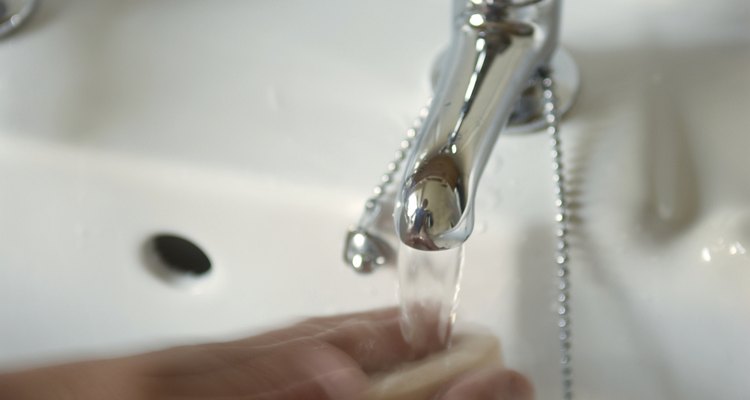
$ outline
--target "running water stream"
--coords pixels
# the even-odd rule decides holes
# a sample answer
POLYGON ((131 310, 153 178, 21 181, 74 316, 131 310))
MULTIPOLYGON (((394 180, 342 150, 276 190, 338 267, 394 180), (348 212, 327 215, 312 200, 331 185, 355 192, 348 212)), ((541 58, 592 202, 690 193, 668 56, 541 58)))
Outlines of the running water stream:
POLYGON ((398 259, 399 293, 401 312, 401 327, 404 337, 412 346, 418 352, 434 348, 435 344, 445 347, 449 346, 457 305, 463 259, 463 245, 452 249, 433 251, 422 251, 400 244, 398 259))

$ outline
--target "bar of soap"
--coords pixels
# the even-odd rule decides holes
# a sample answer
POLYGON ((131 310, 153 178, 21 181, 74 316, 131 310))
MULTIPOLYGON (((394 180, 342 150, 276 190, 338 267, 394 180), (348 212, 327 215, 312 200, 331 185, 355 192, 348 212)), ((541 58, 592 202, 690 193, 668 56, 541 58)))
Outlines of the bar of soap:
POLYGON ((365 397, 368 400, 417 400, 428 399, 447 382, 459 375, 470 370, 490 364, 497 365, 501 364, 499 342, 494 336, 487 334, 458 334, 453 337, 451 347, 443 352, 437 353, 420 360, 406 364, 394 370, 371 377, 371 385, 365 397))

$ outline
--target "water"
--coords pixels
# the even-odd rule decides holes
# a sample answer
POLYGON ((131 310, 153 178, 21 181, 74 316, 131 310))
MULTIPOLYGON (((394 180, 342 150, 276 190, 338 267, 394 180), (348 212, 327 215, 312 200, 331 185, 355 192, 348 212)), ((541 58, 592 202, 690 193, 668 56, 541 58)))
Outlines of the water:
POLYGON ((401 312, 401 327, 404 337, 418 353, 425 352, 449 346, 457 305, 463 259, 463 245, 452 249, 436 251, 423 251, 401 244, 398 257, 399 293, 401 312))

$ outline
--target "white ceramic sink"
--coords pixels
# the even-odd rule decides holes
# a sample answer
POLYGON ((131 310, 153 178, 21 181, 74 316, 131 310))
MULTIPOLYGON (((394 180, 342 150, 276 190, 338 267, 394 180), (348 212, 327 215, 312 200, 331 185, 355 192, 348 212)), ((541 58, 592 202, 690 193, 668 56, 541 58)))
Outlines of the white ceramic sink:
MULTIPOLYGON (((396 304, 394 269, 385 267, 368 276, 357 275, 341 263, 343 236, 430 90, 429 73, 433 60, 448 39, 450 2, 384 0, 375 2, 112 1, 45 1, 29 25, 0 45, 0 369, 12 369, 79 358, 124 354, 182 343, 236 337, 304 316, 335 313, 396 304), (173 232, 194 240, 213 260, 213 272, 202 278, 169 282, 159 278, 144 263, 144 242, 159 232, 173 232)), ((746 1, 618 1, 606 3, 589 0, 566 3, 562 40, 579 63, 583 86, 578 102, 562 127, 575 212, 572 259, 575 391, 579 399, 746 399, 749 394, 750 346, 750 137, 747 133, 750 94, 750 7, 746 1)), ((500 335, 506 363, 532 377, 539 399, 556 399, 560 391, 557 362, 552 182, 545 135, 501 136, 477 196, 477 229, 467 245, 459 320, 483 323, 500 335)))

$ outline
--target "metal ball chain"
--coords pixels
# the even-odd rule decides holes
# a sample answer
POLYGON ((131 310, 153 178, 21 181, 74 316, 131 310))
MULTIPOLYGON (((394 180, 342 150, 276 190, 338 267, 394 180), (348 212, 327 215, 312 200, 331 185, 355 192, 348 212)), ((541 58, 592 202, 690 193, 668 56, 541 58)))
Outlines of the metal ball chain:
POLYGON ((405 138, 400 142, 399 149, 395 152, 394 159, 388 164, 386 172, 381 176, 380 183, 373 188, 373 195, 365 202, 365 210, 370 211, 375 209, 378 203, 385 194, 388 186, 394 182, 395 175, 398 172, 406 158, 407 151, 412 145, 417 136, 418 130, 421 126, 429 113, 429 107, 432 99, 428 99, 425 105, 420 109, 417 117, 410 128, 406 132, 405 138))
POLYGON ((561 374, 563 386, 563 400, 572 400, 573 396, 572 388, 573 376, 571 362, 571 326, 569 302, 570 298, 569 264, 568 221, 568 205, 566 197, 565 182, 559 126, 559 118, 554 89, 554 82, 548 69, 540 70, 543 99, 543 109, 545 121, 547 125, 546 131, 551 137, 553 168, 553 178, 555 189, 557 213, 555 217, 556 223, 556 259, 558 282, 558 296, 557 300, 561 374))

